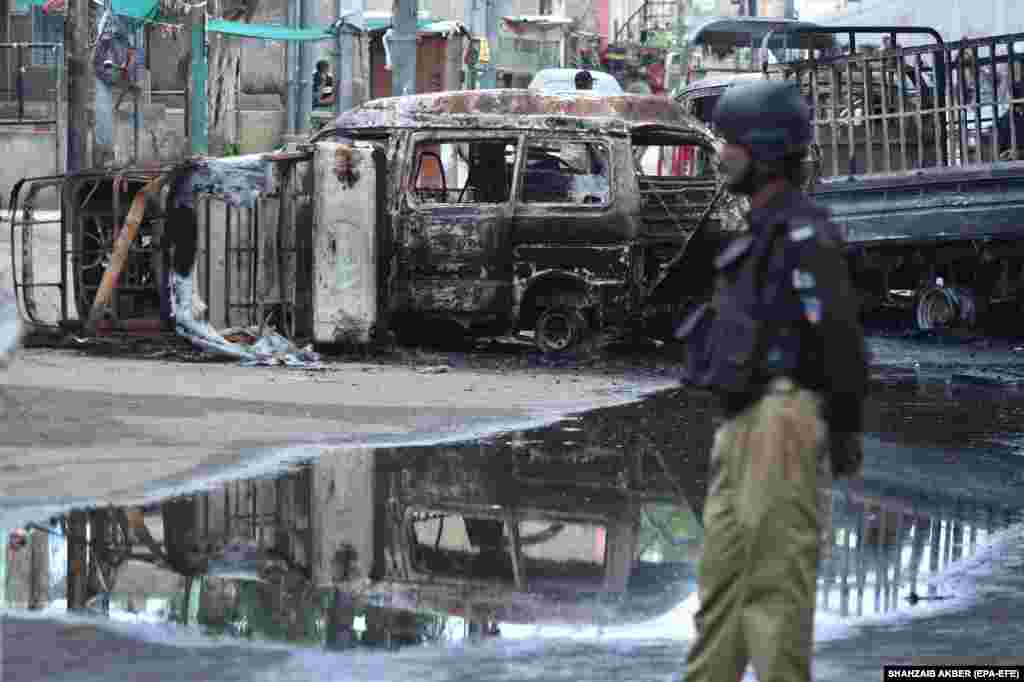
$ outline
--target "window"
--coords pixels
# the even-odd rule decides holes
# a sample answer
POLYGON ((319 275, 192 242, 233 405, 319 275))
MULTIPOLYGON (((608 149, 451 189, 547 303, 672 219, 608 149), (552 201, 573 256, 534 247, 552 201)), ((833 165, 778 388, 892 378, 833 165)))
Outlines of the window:
POLYGON ((610 195, 609 172, 609 156, 606 147, 600 144, 546 140, 531 142, 527 150, 525 178, 523 185, 523 201, 527 203, 552 203, 601 206, 608 204, 610 195))
MULTIPOLYGON (((44 13, 41 6, 35 5, 31 9, 32 25, 32 42, 43 43, 55 43, 62 44, 64 35, 64 14, 54 12, 44 13)), ((33 66, 48 66, 57 64, 61 56, 61 51, 50 48, 33 48, 31 60, 33 66)))
POLYGON ((420 204, 476 203, 503 203, 509 201, 516 158, 517 141, 513 139, 491 139, 482 140, 433 140, 417 142, 413 158, 413 198, 420 204))
POLYGON ((466 516, 454 513, 425 512, 416 514, 413 520, 413 539, 415 544, 411 547, 414 564, 417 570, 429 573, 492 581, 512 582, 515 576, 510 551, 510 540, 505 532, 505 524, 501 520, 466 516))
POLYGON ((714 180, 713 150, 697 145, 644 145, 635 143, 633 147, 634 159, 639 175, 649 177, 681 177, 714 180))

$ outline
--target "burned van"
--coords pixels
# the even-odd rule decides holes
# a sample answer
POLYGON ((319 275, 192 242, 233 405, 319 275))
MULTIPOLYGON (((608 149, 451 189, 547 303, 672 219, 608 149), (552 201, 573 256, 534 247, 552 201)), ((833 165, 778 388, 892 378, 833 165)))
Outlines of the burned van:
MULTIPOLYGON (((376 100, 345 113, 317 137, 314 144, 338 178, 336 186, 317 188, 317 230, 338 224, 343 233, 322 240, 314 257, 324 272, 337 272, 338 244, 373 220, 372 258, 364 254, 356 260, 375 264, 377 326, 423 332, 432 324, 456 324, 471 335, 531 334, 542 351, 565 351, 601 327, 631 328, 643 323, 650 295, 698 228, 712 242, 740 225, 722 197, 712 163, 716 141, 708 130, 669 99, 649 96, 553 97, 519 89, 438 93, 376 100)), ((321 299, 313 308, 339 310, 317 336, 325 342, 347 318, 343 299, 321 299)), ((316 182, 332 173, 317 166, 316 182)), ((678 290, 665 300, 677 301, 678 290)))

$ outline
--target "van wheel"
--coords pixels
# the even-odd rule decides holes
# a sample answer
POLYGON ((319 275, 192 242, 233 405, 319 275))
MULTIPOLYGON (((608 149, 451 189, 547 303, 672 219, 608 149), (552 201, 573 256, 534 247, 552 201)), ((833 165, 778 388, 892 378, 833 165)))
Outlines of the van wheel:
POLYGON ((544 310, 538 318, 535 328, 535 343, 542 352, 549 353, 559 353, 567 351, 579 345, 588 334, 589 326, 583 313, 578 307, 564 306, 556 306, 544 310))

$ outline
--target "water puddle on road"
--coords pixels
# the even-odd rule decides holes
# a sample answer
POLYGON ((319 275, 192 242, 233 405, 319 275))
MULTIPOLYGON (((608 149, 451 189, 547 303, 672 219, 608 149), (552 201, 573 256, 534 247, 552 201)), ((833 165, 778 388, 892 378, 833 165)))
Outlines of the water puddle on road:
MULTIPOLYGON (((544 636, 547 632, 639 633, 654 640, 689 638, 702 531, 698 521, 706 487, 706 459, 716 418, 711 399, 675 389, 650 398, 573 417, 541 429, 499 434, 477 442, 430 447, 345 450, 292 469, 280 476, 240 481, 147 505, 78 511, 11 533, 2 565, 3 604, 9 611, 84 607, 88 613, 128 623, 171 623, 198 628, 203 634, 333 649, 359 647, 394 649, 420 643, 544 636)), ((849 620, 917 607, 951 597, 932 578, 988 545, 995 532, 1022 521, 1020 472, 1024 467, 1011 425, 1024 423, 1024 397, 1003 391, 931 384, 890 376, 878 382, 869 410, 864 480, 833 485, 833 546, 819 573, 819 611, 832 617, 849 620)))

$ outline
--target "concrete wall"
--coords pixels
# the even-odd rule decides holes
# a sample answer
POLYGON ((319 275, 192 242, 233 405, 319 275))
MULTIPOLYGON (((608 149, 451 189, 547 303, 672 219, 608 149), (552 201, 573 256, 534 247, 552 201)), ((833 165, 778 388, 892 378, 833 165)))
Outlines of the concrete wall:
MULTIPOLYGON (((52 126, 10 126, 0 128, 0 157, 7 161, 0 165, 0 193, 6 206, 12 186, 21 178, 56 174, 62 171, 63 148, 58 149, 57 133, 52 126)), ((140 106, 144 124, 137 137, 139 163, 156 161, 167 162, 182 158, 186 150, 183 115, 180 110, 168 110, 161 105, 140 106)), ((134 156, 136 139, 131 126, 131 106, 123 106, 115 118, 115 159, 117 163, 127 163, 134 156)), ((57 208, 52 204, 53 193, 48 192, 40 196, 47 199, 37 207, 47 209, 57 208)))
POLYGON ((0 157, 8 161, 0 165, 0 195, 3 199, 3 206, 6 208, 12 186, 23 177, 49 175, 60 172, 57 164, 56 133, 52 128, 34 128, 30 126, 0 127, 0 157))

